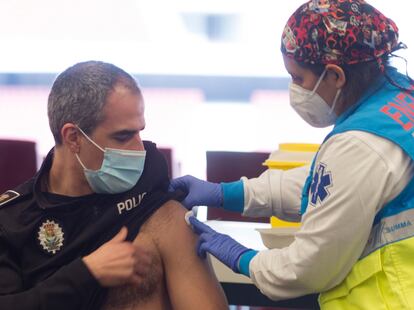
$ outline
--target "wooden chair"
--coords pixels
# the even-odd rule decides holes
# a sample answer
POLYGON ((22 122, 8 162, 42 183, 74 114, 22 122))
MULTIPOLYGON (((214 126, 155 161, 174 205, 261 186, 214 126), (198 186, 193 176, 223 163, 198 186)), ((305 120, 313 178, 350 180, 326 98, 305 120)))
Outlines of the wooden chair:
MULTIPOLYGON (((243 176, 250 178, 257 177, 268 168, 261 164, 269 157, 269 153, 259 152, 239 152, 217 151, 207 151, 206 155, 207 165, 207 180, 215 183, 237 181, 243 176)), ((262 222, 269 223, 269 218, 260 218, 244 217, 237 213, 215 208, 208 208, 207 215, 207 219, 210 220, 216 219, 217 220, 239 221, 256 222, 262 222)))
POLYGON ((12 189, 30 178, 37 172, 37 166, 36 143, 32 141, 8 140, 0 139, 0 194, 7 190, 12 189))
POLYGON ((168 173, 170 178, 172 178, 173 174, 172 175, 173 159, 172 149, 168 148, 158 148, 158 149, 163 155, 167 163, 168 167, 168 173))

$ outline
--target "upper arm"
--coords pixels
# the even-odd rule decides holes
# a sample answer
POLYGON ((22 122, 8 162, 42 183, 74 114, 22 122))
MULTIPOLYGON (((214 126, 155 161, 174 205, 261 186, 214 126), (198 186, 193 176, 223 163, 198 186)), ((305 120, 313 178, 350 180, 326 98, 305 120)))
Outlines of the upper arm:
POLYGON ((211 267, 206 260, 200 259, 196 254, 196 247, 197 237, 188 226, 184 220, 184 216, 186 209, 177 202, 173 201, 169 201, 161 208, 156 213, 156 231, 152 231, 163 262, 167 288, 171 303, 174 309, 199 309, 201 304, 203 309, 228 309, 228 307, 225 296, 213 272, 211 267))

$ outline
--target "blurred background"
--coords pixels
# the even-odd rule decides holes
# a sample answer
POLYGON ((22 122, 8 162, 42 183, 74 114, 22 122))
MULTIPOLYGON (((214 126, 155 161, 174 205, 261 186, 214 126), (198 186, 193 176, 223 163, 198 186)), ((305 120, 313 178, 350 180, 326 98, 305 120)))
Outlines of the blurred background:
MULTIPOLYGON (((155 0, 70 0, 26 0, 12 1, 0 0, 0 31, 1 45, 0 70, 0 139, 14 139, 35 141, 38 165, 54 143, 49 130, 46 109, 48 92, 57 74, 78 61, 99 60, 113 63, 136 77, 143 90, 146 104, 147 129, 142 133, 144 138, 172 151, 172 176, 191 174, 203 178, 206 174, 206 152, 216 150, 246 152, 270 152, 277 149, 279 143, 292 142, 319 143, 330 129, 314 129, 301 120, 289 106, 287 89, 289 78, 285 71, 279 49, 281 33, 288 16, 304 1, 258 0, 171 0, 167 1, 155 0)), ((400 39, 412 48, 414 37, 409 35, 411 14, 406 1, 371 0, 372 4, 396 21, 400 29, 400 39)), ((398 53, 409 59, 409 72, 413 72, 414 59, 409 57, 413 49, 398 53)))
MULTIPOLYGON (((289 106, 288 86, 290 79, 285 70, 279 49, 282 30, 288 18, 304 0, 104 0, 0 0, 0 194, 31 176, 39 168, 44 157, 55 144, 49 129, 46 110, 48 93, 56 75, 77 62, 89 60, 99 60, 113 63, 135 76, 142 88, 146 104, 146 128, 142 135, 144 139, 156 142, 168 157, 171 177, 189 174, 212 181, 233 181, 243 175, 253 177, 265 169, 261 164, 281 143, 320 143, 331 128, 315 129, 304 122, 289 106)), ((400 38, 410 49, 397 53, 409 60, 408 71, 414 74, 414 36, 410 35, 412 12, 407 0, 371 0, 370 3, 396 22, 400 30, 400 38)), ((198 217, 203 220, 208 217, 205 207, 199 207, 198 217)), ((400 59, 395 65, 404 73, 406 68, 400 59)), ((230 310, 250 308, 231 306, 230 310)), ((244 296, 236 291, 237 296, 244 296)))

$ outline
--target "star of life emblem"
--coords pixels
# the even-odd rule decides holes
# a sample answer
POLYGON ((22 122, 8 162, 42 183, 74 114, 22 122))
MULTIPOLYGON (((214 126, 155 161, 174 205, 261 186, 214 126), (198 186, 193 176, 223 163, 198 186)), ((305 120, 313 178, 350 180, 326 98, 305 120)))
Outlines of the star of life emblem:
POLYGON ((312 206, 316 206, 317 202, 322 203, 326 198, 330 196, 329 188, 333 186, 333 181, 332 177, 331 172, 327 170, 327 165, 321 162, 319 163, 315 171, 310 189, 310 203, 312 206))
POLYGON ((43 249, 49 253, 56 254, 56 252, 60 250, 63 245, 64 238, 64 234, 62 229, 58 224, 51 220, 47 220, 39 227, 38 238, 43 249))

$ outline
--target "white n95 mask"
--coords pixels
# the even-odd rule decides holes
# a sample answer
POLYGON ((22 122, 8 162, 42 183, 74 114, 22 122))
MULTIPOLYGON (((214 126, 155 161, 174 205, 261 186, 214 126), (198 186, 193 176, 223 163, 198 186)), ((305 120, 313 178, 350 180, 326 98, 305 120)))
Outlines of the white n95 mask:
POLYGON ((323 128, 332 125, 336 122, 337 116, 334 111, 338 99, 342 89, 338 89, 331 108, 326 102, 316 91, 320 84, 326 73, 326 68, 318 80, 313 90, 311 91, 291 82, 289 86, 290 103, 293 109, 309 124, 314 127, 323 128))
POLYGON ((103 149, 91 139, 78 127, 81 133, 94 145, 104 153, 104 158, 100 169, 96 170, 92 170, 85 167, 77 153, 75 155, 83 169, 87 181, 94 192, 99 193, 112 194, 124 192, 130 190, 138 181, 142 174, 144 168, 146 153, 146 151, 138 151, 117 149, 107 148, 103 149))

